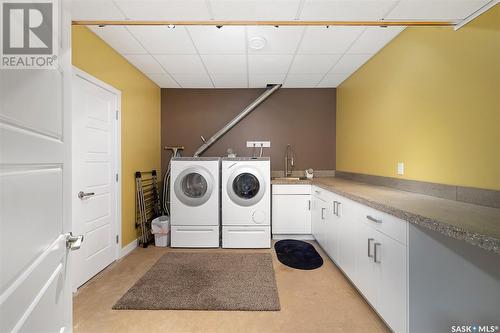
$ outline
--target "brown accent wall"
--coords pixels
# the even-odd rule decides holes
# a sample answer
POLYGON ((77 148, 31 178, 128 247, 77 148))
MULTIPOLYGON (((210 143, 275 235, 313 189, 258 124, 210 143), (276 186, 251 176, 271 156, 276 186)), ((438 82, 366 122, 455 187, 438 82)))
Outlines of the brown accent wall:
MULTIPOLYGON (((288 143, 292 144, 295 150, 295 171, 310 168, 321 170, 335 170, 335 140, 336 90, 332 88, 318 89, 281 89, 276 92, 212 146, 201 156, 226 156, 227 148, 231 147, 240 156, 251 156, 252 148, 246 148, 246 141, 257 140, 271 141, 271 148, 264 149, 264 156, 271 156, 272 170, 283 170, 285 148, 288 143)), ((162 89, 161 96, 162 147, 169 145, 185 145, 183 156, 192 156, 194 152, 202 143, 200 136, 203 135, 207 140, 264 91, 263 89, 162 89)), ((164 170, 171 155, 170 152, 162 151, 162 166, 164 170)))

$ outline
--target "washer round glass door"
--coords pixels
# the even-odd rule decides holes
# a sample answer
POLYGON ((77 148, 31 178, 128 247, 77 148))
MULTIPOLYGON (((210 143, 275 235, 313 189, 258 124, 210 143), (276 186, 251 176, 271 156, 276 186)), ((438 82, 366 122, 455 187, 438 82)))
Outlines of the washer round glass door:
POLYGON ((263 179, 257 170, 245 167, 236 170, 228 179, 227 190, 228 194, 232 201, 241 206, 251 206, 259 202, 263 197, 265 190, 265 184, 263 179))
POLYGON ((183 203, 189 206, 199 206, 208 201, 213 191, 213 177, 206 169, 200 166, 195 166, 187 169, 180 173, 175 180, 174 189, 177 198, 183 203))

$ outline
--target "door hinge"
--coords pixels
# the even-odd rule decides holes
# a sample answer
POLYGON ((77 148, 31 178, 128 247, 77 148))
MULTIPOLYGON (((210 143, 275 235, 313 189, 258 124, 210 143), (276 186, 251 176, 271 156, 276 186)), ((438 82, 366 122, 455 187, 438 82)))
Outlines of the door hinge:
POLYGON ((116 235, 116 242, 118 245, 119 241, 119 235, 116 235))
POLYGON ((119 111, 117 109, 115 115, 116 116, 116 120, 118 120, 119 111))
POLYGON ((118 174, 117 172, 115 176, 116 182, 118 182, 118 176, 119 178, 118 174))

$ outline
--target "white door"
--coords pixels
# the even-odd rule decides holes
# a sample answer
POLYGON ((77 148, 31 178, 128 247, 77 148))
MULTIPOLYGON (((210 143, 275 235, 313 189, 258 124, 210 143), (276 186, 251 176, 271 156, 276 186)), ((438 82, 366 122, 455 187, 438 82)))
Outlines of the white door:
POLYGON ((72 297, 68 273, 68 250, 66 246, 67 233, 71 230, 71 202, 70 198, 71 170, 71 114, 70 89, 71 85, 70 46, 70 17, 66 9, 56 12, 57 22, 60 22, 59 37, 53 44, 60 47, 58 59, 59 64, 57 69, 0 69, 0 332, 60 332, 72 330, 72 297))
POLYGON ((74 68, 75 73, 73 77, 73 187, 73 229, 76 233, 84 235, 84 241, 80 251, 76 252, 72 263, 73 271, 75 275, 73 288, 76 289, 117 259, 117 250, 119 241, 118 232, 118 213, 117 176, 118 172, 117 157, 117 117, 120 99, 119 91, 79 70, 74 68))

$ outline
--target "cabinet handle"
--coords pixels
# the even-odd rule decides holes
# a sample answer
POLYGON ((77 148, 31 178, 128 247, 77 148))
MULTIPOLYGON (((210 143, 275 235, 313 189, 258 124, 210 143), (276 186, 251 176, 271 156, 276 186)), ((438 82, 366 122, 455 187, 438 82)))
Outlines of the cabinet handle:
POLYGON ((336 206, 337 202, 338 201, 333 201, 333 214, 336 215, 337 215, 336 211, 337 205, 336 206))
POLYGON ((321 194, 321 192, 317 190, 315 190, 316 195, 317 194, 321 194))
POLYGON ((375 240, 372 238, 368 238, 368 247, 367 254, 369 258, 373 258, 373 255, 371 253, 371 242, 375 240))
POLYGON ((378 257, 379 251, 377 251, 378 246, 381 246, 381 243, 377 243, 379 242, 375 243, 374 244, 374 262, 377 263, 381 263, 381 262, 378 257))
POLYGON ((341 203, 339 202, 337 202, 336 215, 339 216, 339 207, 341 203))
POLYGON ((380 219, 377 219, 371 216, 372 215, 367 215, 366 218, 376 223, 381 223, 384 222, 380 219))
POLYGON ((308 200, 308 210, 311 210, 311 200, 308 200))
POLYGON ((326 210, 326 208, 321 208, 321 219, 325 220, 323 219, 325 219, 325 214, 324 214, 326 210))

